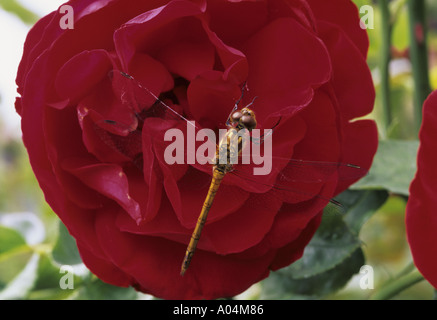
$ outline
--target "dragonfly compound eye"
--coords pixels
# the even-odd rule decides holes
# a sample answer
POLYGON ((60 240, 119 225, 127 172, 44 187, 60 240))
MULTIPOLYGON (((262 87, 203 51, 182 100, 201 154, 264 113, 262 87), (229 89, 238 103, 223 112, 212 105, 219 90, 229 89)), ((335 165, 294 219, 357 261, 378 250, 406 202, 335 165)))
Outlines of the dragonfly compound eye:
POLYGON ((243 115, 240 111, 236 111, 232 114, 231 118, 232 122, 239 122, 241 118, 243 115))
POLYGON ((251 130, 255 128, 256 126, 256 121, 254 117, 250 115, 243 115, 241 118, 241 123, 249 130, 251 130))

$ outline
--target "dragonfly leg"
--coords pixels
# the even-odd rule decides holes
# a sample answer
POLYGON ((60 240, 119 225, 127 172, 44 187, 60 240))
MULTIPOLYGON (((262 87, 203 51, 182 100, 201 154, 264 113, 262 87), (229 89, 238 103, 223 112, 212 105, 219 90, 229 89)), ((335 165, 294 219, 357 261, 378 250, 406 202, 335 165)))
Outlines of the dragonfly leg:
POLYGON ((259 96, 255 96, 251 102, 243 108, 247 108, 253 105, 255 101, 258 97, 259 96))
POLYGON ((230 113, 226 122, 226 126, 231 126, 231 119, 232 115, 238 108, 239 103, 240 103, 244 96, 244 92, 246 88, 247 84, 247 82, 245 81, 242 87, 242 89, 241 94, 239 98, 235 103, 233 108, 230 113))
POLYGON ((244 92, 246 88, 247 84, 247 82, 245 81, 242 87, 242 90, 240 98, 236 101, 235 106, 234 108, 238 106, 239 102, 240 103, 244 96, 244 92))
POLYGON ((268 137, 273 134, 274 129, 278 126, 281 121, 282 117, 280 117, 278 121, 270 130, 267 134, 263 134, 261 137, 257 138, 250 137, 251 141, 252 142, 259 145, 259 144, 263 143, 264 139, 265 141, 266 137, 268 137))

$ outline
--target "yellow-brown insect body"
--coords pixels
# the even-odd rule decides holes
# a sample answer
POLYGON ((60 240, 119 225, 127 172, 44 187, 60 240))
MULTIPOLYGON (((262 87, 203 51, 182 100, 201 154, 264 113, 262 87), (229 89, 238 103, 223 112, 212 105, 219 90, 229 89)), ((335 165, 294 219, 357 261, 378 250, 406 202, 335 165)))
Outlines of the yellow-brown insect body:
POLYGON ((229 119, 230 124, 226 133, 221 140, 217 148, 213 170, 212 180, 200 214, 185 254, 184 260, 181 267, 181 275, 184 275, 189 266, 201 235, 201 232, 206 222, 208 214, 213 203, 216 194, 225 175, 233 169, 233 161, 239 157, 246 142, 241 133, 245 129, 250 131, 256 127, 256 119, 253 111, 246 107, 239 111, 232 113, 229 119))

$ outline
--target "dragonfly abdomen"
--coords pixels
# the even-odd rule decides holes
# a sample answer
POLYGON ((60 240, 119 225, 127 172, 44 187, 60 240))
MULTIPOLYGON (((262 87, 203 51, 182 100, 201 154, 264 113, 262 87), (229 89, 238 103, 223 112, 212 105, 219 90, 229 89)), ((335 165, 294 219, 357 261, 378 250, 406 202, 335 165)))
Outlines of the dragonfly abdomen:
POLYGON ((207 196, 205 200, 195 228, 191 237, 190 242, 188 246, 186 251, 184 260, 181 267, 181 275, 184 275, 189 266, 197 246, 197 244, 200 238, 202 229, 206 222, 208 214, 213 203, 216 194, 223 179, 225 175, 225 172, 218 168, 215 168, 213 172, 213 176, 207 196))
POLYGON ((249 108, 243 108, 241 112, 239 112, 238 117, 235 117, 235 112, 232 122, 236 122, 235 126, 229 126, 229 129, 221 140, 217 148, 213 176, 207 196, 205 200, 195 228, 186 251, 180 274, 184 275, 189 266, 197 246, 203 227, 206 222, 207 216, 213 203, 215 196, 224 177, 227 173, 233 170, 233 164, 238 163, 238 157, 241 153, 247 140, 243 138, 247 132, 246 129, 249 131, 256 127, 256 122, 254 114, 249 108))

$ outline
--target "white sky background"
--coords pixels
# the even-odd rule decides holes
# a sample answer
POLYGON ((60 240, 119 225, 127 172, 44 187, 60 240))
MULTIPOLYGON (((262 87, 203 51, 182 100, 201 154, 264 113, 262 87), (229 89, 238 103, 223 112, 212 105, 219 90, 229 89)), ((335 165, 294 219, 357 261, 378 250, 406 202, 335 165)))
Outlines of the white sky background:
MULTIPOLYGON (((27 33, 31 27, 26 25, 13 15, 0 9, 0 95, 0 121, 7 136, 21 137, 20 122, 20 118, 15 112, 14 102, 17 95, 15 80, 17 70, 22 54, 23 46, 27 33)), ((34 12, 41 17, 57 9, 63 3, 67 0, 19 0, 24 6, 34 12)))

